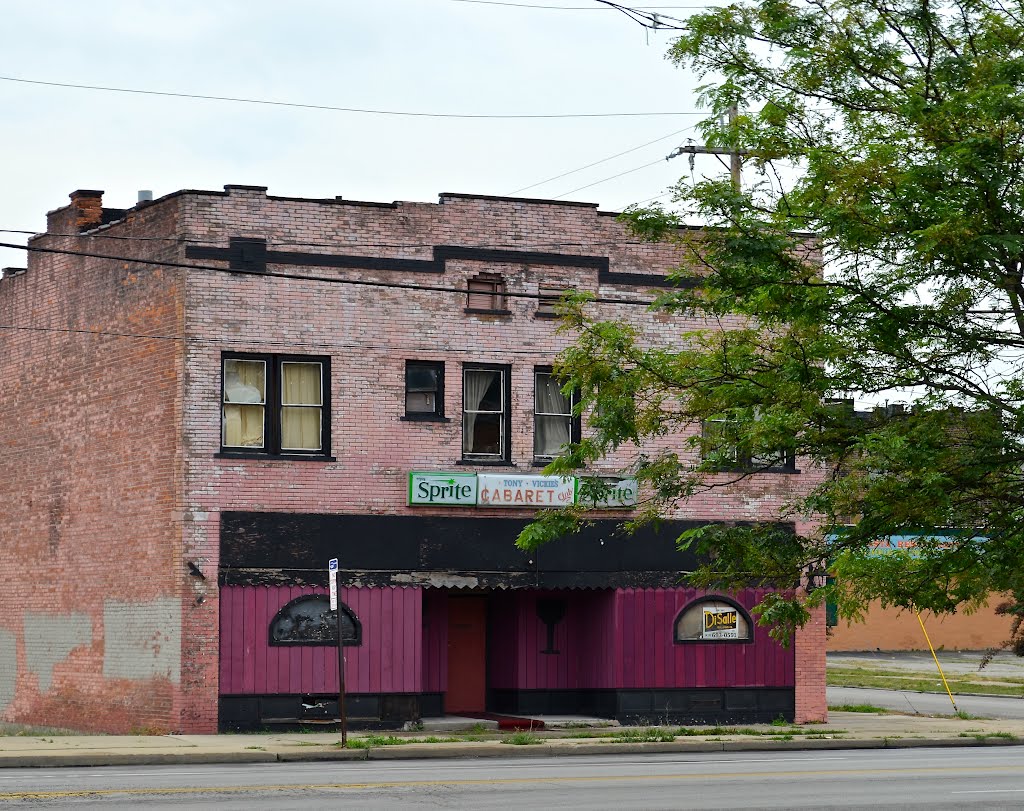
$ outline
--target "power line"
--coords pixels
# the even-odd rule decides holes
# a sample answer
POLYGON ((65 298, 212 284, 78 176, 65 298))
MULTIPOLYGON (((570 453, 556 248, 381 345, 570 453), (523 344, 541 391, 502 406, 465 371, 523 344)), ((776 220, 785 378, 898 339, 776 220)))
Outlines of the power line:
POLYGON ((563 193, 552 198, 557 200, 568 195, 609 181, 641 170, 663 162, 663 159, 659 159, 643 165, 594 182, 563 193))
POLYGON ((699 111, 665 111, 643 112, 530 114, 493 114, 435 113, 348 107, 329 105, 178 92, 48 81, 0 75, 0 80, 4 81, 45 86, 105 92, 215 101, 339 112, 406 117, 454 119, 501 120, 516 119, 563 119, 705 115, 699 111))
POLYGON ((680 130, 610 156, 586 165, 546 179, 515 190, 508 193, 508 197, 521 192, 576 173, 598 165, 675 136, 692 129, 694 125, 691 125, 680 130))
MULTIPOLYGON (((458 2, 474 4, 549 10, 596 11, 616 10, 606 6, 558 6, 524 3, 505 2, 504 0, 449 0, 453 2, 458 2)), ((676 5, 646 6, 634 10, 640 11, 665 9, 670 10, 696 10, 721 7, 717 5, 704 4, 700 5, 676 5)))
MULTIPOLYGON (((177 342, 187 341, 198 344, 237 346, 240 344, 287 348, 299 348, 311 350, 352 349, 376 349, 386 351, 421 352, 438 352, 479 355, 483 351, 478 347, 439 347, 435 342, 428 345, 394 344, 381 344, 361 342, 329 341, 300 341, 268 339, 261 337, 247 337, 235 335, 228 337, 173 335, 62 327, 45 327, 7 324, 0 324, 0 330, 19 332, 33 332, 71 334, 177 342)), ((558 352, 510 347, 499 350, 502 355, 549 358, 558 352)))
MULTIPOLYGON (((66 255, 153 266, 217 272, 236 275, 283 279, 412 291, 454 293, 467 296, 469 289, 434 285, 419 285, 397 282, 387 282, 285 273, 272 271, 259 271, 227 268, 170 261, 108 255, 90 252, 22 245, 0 242, 0 248, 9 248, 31 252, 60 255, 66 255)), ((646 300, 594 297, 589 303, 650 307, 654 300, 646 300)), ((549 294, 503 291, 501 295, 508 298, 539 299, 543 296, 547 298, 549 294)))
MULTIPOLYGON (((173 236, 156 236, 148 237, 129 235, 112 235, 104 233, 80 233, 42 232, 24 229, 0 229, 0 233, 11 233, 64 238, 107 239, 129 242, 135 241, 144 242, 158 241, 184 243, 214 247, 216 243, 206 241, 185 235, 173 236)), ((498 249, 521 250, 525 247, 576 247, 582 248, 615 247, 649 245, 647 240, 614 240, 592 241, 574 240, 572 241, 530 241, 527 246, 521 243, 485 243, 465 244, 460 247, 480 249, 498 249)), ((294 240, 283 240, 267 239, 267 246, 286 247, 304 246, 337 248, 384 249, 405 250, 403 249, 430 249, 436 247, 437 242, 415 243, 403 243, 325 242, 294 240)))

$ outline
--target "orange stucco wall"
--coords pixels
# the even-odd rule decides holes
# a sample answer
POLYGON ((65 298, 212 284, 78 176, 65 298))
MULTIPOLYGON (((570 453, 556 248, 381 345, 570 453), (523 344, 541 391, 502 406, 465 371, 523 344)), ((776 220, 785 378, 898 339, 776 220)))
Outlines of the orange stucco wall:
MULTIPOLYGON (((904 610, 873 605, 868 611, 864 622, 849 624, 843 620, 829 631, 827 651, 896 650, 927 650, 927 643, 915 614, 904 610)), ((1009 635, 1012 617, 996 614, 994 608, 1003 601, 1003 597, 993 596, 984 607, 971 614, 960 613, 941 616, 922 614, 929 637, 934 647, 961 650, 981 650, 1002 645, 1009 635)))

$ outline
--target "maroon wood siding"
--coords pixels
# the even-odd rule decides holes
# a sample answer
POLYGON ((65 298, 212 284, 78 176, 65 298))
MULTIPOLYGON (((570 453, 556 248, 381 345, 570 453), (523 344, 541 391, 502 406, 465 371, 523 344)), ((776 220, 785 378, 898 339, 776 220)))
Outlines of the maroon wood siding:
POLYGON ((448 594, 443 591, 429 589, 423 592, 423 692, 444 692, 447 688, 448 637, 448 594))
POLYGON ((489 647, 490 686, 499 689, 555 689, 600 688, 611 686, 612 626, 614 592, 610 590, 594 591, 533 592, 519 591, 492 595, 489 647), (555 626, 554 647, 559 653, 543 653, 547 645, 547 626, 537 617, 537 601, 542 599, 561 599, 566 601, 566 617, 555 626))
MULTIPOLYGON (((770 638, 766 629, 754 625, 754 640, 752 644, 720 643, 674 644, 673 639, 673 621, 682 608, 705 593, 690 589, 619 589, 615 596, 615 627, 621 653, 616 663, 614 687, 621 688, 700 687, 789 687, 794 686, 795 670, 793 649, 783 647, 770 638)), ((746 590, 735 596, 742 605, 749 609, 767 593, 759 590, 746 590)))
MULTIPOLYGON (((673 623, 681 608, 704 594, 692 589, 625 589, 615 591, 511 592, 492 595, 489 647, 490 686, 499 689, 669 688, 682 687, 786 687, 794 685, 794 658, 792 648, 784 649, 756 626, 753 644, 721 643, 676 644, 673 640, 673 623), (566 618, 556 626, 555 639, 556 654, 545 654, 546 627, 537 616, 536 600, 551 597, 567 600, 566 618)), ((742 605, 749 608, 762 598, 763 592, 746 591, 737 596, 742 605)))
MULTIPOLYGON (((269 624, 278 610, 291 600, 306 594, 327 593, 324 588, 273 586, 223 586, 220 591, 220 694, 275 694, 330 693, 337 691, 337 649, 329 646, 270 646, 268 640, 269 624)), ((421 658, 422 590, 418 588, 341 588, 340 597, 362 623, 362 646, 346 647, 346 688, 349 693, 421 692, 423 682, 423 670, 421 658)))

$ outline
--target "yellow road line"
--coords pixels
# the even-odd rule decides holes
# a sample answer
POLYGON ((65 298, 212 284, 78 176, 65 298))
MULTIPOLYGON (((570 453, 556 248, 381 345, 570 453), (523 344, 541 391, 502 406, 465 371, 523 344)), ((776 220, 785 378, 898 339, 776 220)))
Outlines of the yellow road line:
POLYGON ((568 783, 593 783, 623 781, 656 781, 712 779, 746 780, 785 777, 815 776, 911 775, 1024 771, 1024 764, 1009 766, 947 767, 933 767, 878 769, 836 769, 747 772, 734 774, 681 774, 621 776, 608 775, 520 778, 428 780, 351 782, 347 783, 247 785, 233 786, 104 789, 63 791, 0 792, 0 800, 45 799, 57 799, 77 797, 127 795, 160 795, 274 791, 301 791, 387 789, 403 788, 518 785, 568 783))

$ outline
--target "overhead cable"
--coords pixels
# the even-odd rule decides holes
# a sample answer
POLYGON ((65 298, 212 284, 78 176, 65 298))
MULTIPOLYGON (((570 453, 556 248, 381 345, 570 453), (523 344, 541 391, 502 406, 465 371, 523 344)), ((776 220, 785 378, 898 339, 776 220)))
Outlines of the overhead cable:
POLYGON ((0 81, 73 89, 200 100, 215 101, 350 113, 406 117, 453 119, 499 120, 518 119, 563 119, 705 115, 699 111, 665 111, 586 113, 494 114, 462 113, 437 113, 363 108, 227 96, 165 91, 40 80, 9 76, 0 76, 0 81))

